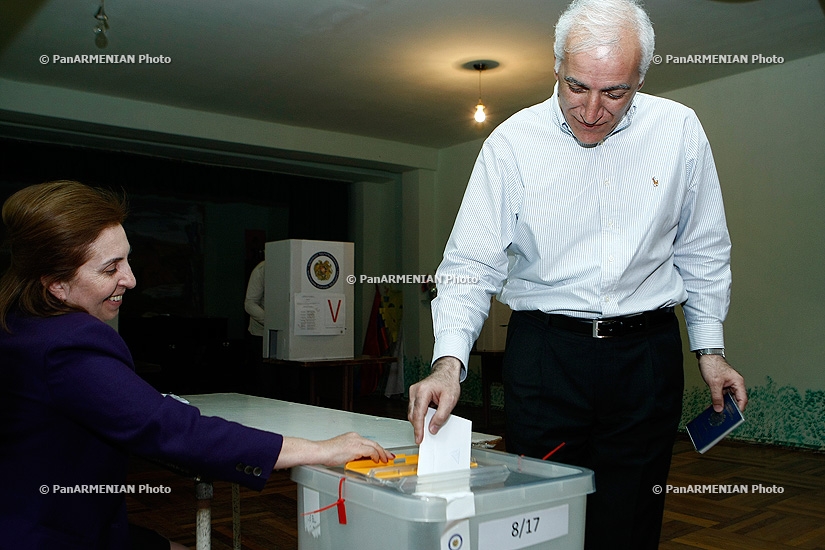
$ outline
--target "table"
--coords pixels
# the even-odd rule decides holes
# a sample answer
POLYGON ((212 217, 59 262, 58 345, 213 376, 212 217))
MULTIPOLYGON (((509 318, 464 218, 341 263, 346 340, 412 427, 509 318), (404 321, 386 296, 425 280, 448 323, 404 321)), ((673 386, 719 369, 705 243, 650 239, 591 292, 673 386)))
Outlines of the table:
MULTIPOLYGON (((317 440, 324 440, 350 431, 354 431, 377 442, 387 449, 415 445, 412 426, 405 420, 393 419, 296 403, 234 393, 220 393, 182 396, 192 405, 198 408, 203 415, 221 417, 247 426, 288 436, 317 440)), ((196 495, 199 503, 197 515, 197 550, 208 550, 211 545, 211 514, 209 505, 212 495, 211 481, 199 480, 196 484, 196 495)), ((238 485, 233 484, 233 518, 234 548, 240 550, 240 501, 238 485)), ((500 437, 482 433, 472 432, 472 444, 489 446, 498 441, 500 437)))
MULTIPOLYGON (((288 436, 317 440, 327 439, 353 430, 366 438, 374 440, 386 448, 391 448, 415 445, 413 429, 408 421, 364 414, 235 393, 218 393, 182 396, 192 405, 198 408, 203 415, 216 416, 251 427, 288 436)), ((490 444, 501 440, 498 436, 473 431, 472 440, 474 445, 490 444)))
POLYGON ((346 359, 322 360, 287 360, 272 358, 264 358, 262 363, 278 367, 307 369, 310 377, 309 390, 309 400, 311 405, 318 405, 319 401, 316 389, 317 373, 325 369, 331 369, 342 370, 342 410, 353 411, 353 401, 354 367, 359 366, 390 364, 398 360, 394 357, 379 357, 361 356, 356 358, 346 359))

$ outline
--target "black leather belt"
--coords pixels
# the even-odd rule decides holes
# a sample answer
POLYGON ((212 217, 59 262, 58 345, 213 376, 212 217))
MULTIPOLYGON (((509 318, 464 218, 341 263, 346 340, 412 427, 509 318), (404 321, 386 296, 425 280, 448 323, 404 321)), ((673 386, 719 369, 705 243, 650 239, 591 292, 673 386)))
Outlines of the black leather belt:
POLYGON ((643 332, 649 329, 667 324, 674 319, 674 307, 669 307, 627 316, 598 319, 585 319, 556 314, 549 314, 539 311, 524 311, 530 316, 540 320, 549 326, 598 338, 605 338, 621 336, 643 332))

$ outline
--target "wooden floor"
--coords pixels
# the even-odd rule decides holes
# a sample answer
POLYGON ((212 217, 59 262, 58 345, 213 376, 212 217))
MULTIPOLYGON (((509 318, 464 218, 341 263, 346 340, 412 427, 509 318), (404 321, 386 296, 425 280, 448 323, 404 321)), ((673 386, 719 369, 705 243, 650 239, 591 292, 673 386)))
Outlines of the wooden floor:
MULTIPOLYGON (((825 549, 825 454, 724 441, 704 455, 697 454, 688 440, 680 437, 675 445, 660 546, 663 550, 710 549, 731 550, 825 549)), ((136 458, 130 467, 129 484, 169 487, 166 494, 136 494, 128 496, 128 509, 132 523, 152 528, 177 542, 194 548, 196 503, 193 482, 136 458)), ((290 481, 288 472, 276 472, 261 493, 241 488, 242 548, 250 550, 297 550, 297 518, 296 485, 290 481)), ((231 487, 229 483, 216 482, 212 504, 212 549, 227 550, 232 548, 231 487)), ((398 418, 406 417, 406 401, 377 397, 358 398, 355 405, 358 412, 398 418)), ((462 407, 456 413, 474 421, 474 430, 503 436, 504 422, 501 411, 493 411, 489 427, 482 426, 480 408, 462 407)))
POLYGON ((660 548, 665 550, 710 549, 738 550, 825 549, 825 454, 765 446, 723 441, 704 455, 697 454, 688 440, 682 439, 675 445, 669 484, 686 491, 692 487, 701 490, 709 483, 730 490, 738 487, 742 492, 716 493, 668 493, 660 548))

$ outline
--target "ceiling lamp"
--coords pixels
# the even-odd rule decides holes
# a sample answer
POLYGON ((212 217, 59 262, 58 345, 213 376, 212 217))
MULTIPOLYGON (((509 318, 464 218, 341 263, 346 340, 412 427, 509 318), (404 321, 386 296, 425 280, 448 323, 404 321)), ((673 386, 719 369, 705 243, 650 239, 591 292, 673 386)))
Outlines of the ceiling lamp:
POLYGON ((107 47, 108 43, 108 39, 106 34, 109 29, 108 17, 105 12, 104 5, 104 0, 101 0, 101 4, 94 17, 97 22, 94 29, 95 35, 95 43, 98 48, 102 49, 107 47))
POLYGON ((475 63, 474 68, 478 71, 479 79, 479 98, 474 117, 477 122, 480 123, 484 122, 486 119, 486 114, 484 110, 485 108, 482 101, 481 86, 481 75, 483 71, 487 69, 486 64, 482 63, 475 63))
POLYGON ((481 84, 481 76, 482 72, 498 67, 499 63, 495 61, 486 60, 482 61, 474 61, 464 64, 462 68, 474 70, 478 72, 478 77, 479 99, 475 109, 474 119, 479 123, 483 123, 486 119, 485 106, 482 101, 481 84))

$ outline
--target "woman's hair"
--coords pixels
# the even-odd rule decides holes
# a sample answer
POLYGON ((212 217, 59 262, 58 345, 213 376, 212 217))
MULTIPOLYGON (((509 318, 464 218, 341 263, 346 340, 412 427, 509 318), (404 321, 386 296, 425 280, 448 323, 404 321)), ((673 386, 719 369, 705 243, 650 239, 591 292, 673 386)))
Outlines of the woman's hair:
POLYGON ((651 21, 638 0, 574 0, 560 17, 555 28, 554 54, 556 58, 554 70, 558 70, 567 53, 574 53, 592 50, 600 46, 617 46, 624 32, 631 31, 638 37, 641 55, 638 70, 643 81, 652 59, 655 45, 655 37, 651 21), (567 43, 572 32, 576 39, 574 44, 567 43))
POLYGON ((90 187, 74 181, 54 181, 24 188, 7 199, 2 208, 2 218, 6 228, 6 243, 10 250, 11 265, 0 280, 0 327, 8 331, 7 314, 16 308, 26 314, 43 317, 58 315, 78 310, 61 301, 51 294, 48 288, 52 283, 71 281, 79 268, 88 260, 91 246, 103 230, 123 223, 127 213, 125 198, 110 191, 90 187))

